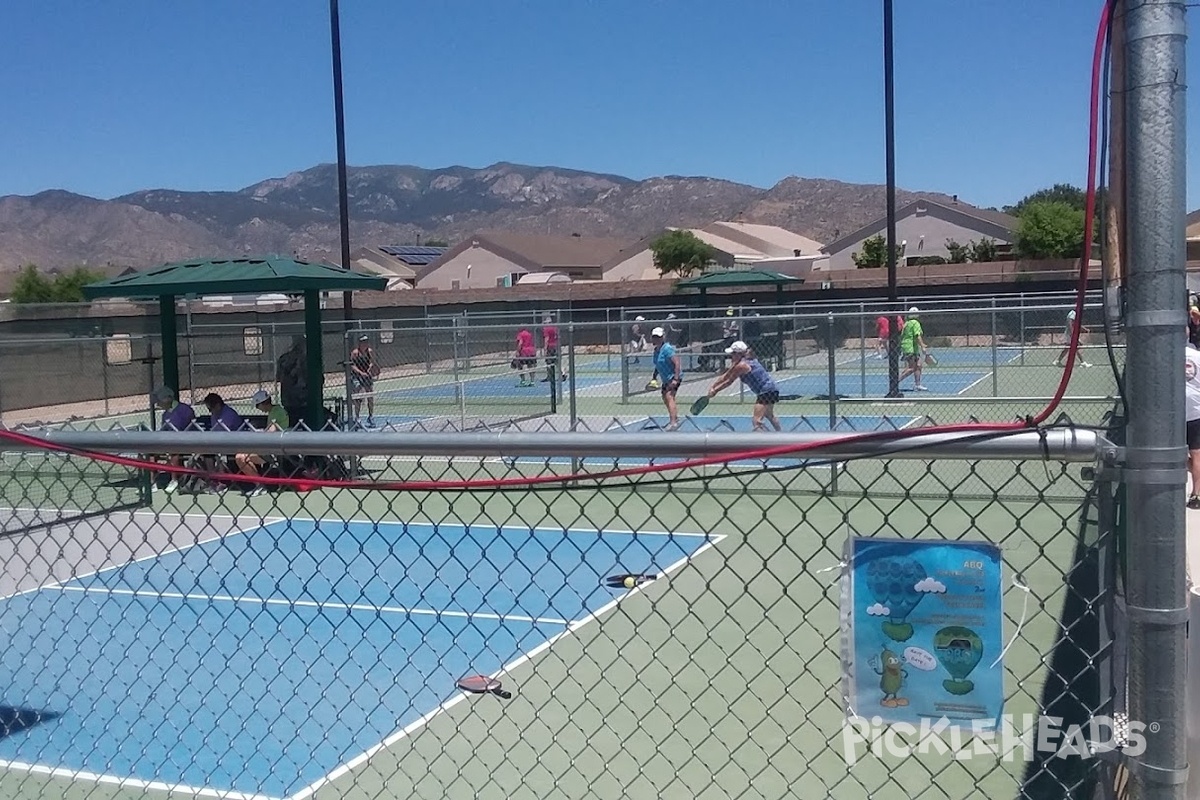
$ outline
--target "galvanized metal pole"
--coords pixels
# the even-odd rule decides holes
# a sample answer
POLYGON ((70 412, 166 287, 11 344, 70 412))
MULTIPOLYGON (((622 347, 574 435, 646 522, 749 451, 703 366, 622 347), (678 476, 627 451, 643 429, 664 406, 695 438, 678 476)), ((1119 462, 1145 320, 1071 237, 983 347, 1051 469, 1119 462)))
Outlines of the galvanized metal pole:
POLYGON ((1187 450, 1185 446, 1184 355, 1187 314, 1181 302, 1185 295, 1185 4, 1180 0, 1124 0, 1126 31, 1126 229, 1122 232, 1127 242, 1127 380, 1129 422, 1124 477, 1127 486, 1128 522, 1129 714, 1132 722, 1146 724, 1144 753, 1128 757, 1134 797, 1143 800, 1185 800, 1188 758, 1186 751, 1187 602, 1185 500, 1187 450))

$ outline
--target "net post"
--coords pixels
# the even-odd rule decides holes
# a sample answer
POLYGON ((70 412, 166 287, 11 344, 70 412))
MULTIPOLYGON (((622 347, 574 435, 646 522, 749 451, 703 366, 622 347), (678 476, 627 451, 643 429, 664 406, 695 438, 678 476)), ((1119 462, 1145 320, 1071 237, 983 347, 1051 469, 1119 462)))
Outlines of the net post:
POLYGON ((991 298, 991 310, 990 314, 991 330, 991 349, 992 371, 992 385, 993 397, 998 396, 998 353, 997 338, 998 334, 997 317, 997 305, 995 297, 991 298))
POLYGON ((1027 339, 1025 319, 1025 295, 1022 291, 1019 296, 1019 324, 1020 346, 1020 365, 1025 366, 1025 352, 1027 339))
POLYGON ((345 407, 345 418, 344 422, 346 429, 353 429, 357 426, 351 423, 357 423, 357 416, 354 410, 353 401, 352 372, 350 360, 350 354, 353 346, 352 342, 353 332, 348 330, 343 333, 343 360, 345 407), (353 414, 355 419, 350 419, 353 414))
POLYGON ((107 347, 108 337, 103 336, 99 339, 100 349, 100 360, 102 376, 102 389, 104 397, 104 415, 108 417, 111 413, 109 380, 109 361, 107 351, 107 347))

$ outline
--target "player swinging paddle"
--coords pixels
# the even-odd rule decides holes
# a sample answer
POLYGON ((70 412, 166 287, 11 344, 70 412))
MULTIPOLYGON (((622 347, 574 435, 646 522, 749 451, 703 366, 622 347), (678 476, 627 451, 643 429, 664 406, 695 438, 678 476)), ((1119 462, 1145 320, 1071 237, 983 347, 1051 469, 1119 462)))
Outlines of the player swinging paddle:
POLYGON ((782 426, 774 413, 774 407, 781 397, 775 381, 763 365, 753 356, 748 345, 742 341, 736 341, 724 351, 731 356, 732 363, 728 370, 714 382, 707 395, 709 400, 739 379, 756 397, 752 418, 754 431, 765 430, 764 418, 769 421, 776 431, 782 431, 782 426))

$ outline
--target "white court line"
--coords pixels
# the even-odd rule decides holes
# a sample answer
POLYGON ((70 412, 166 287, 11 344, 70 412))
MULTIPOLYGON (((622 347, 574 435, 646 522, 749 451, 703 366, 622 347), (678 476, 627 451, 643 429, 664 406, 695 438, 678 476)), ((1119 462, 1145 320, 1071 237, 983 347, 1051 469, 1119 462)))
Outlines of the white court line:
POLYGON ((190 601, 200 601, 212 603, 222 602, 238 604, 313 608, 322 610, 329 609, 341 611, 364 611, 380 614, 395 614, 419 616, 452 617, 467 619, 482 619, 540 624, 569 625, 566 619, 497 614, 486 612, 473 612, 403 607, 399 606, 377 606, 368 604, 262 598, 245 596, 193 594, 147 590, 137 590, 97 587, 59 586, 60 591, 190 601))
MULTIPOLYGON (((245 534, 272 525, 288 521, 285 517, 261 517, 257 527, 233 528, 223 534, 219 533, 187 544, 175 546, 128 561, 73 576, 0 597, 1 602, 45 589, 59 588, 67 583, 128 567, 142 562, 163 557, 178 552, 182 552, 203 544, 245 534)), ((236 515, 215 514, 207 515, 190 515, 178 512, 143 512, 130 512, 131 517, 150 517, 173 516, 185 521, 192 517, 201 517, 206 520, 218 519, 239 520, 236 515)), ((64 526, 72 523, 65 522, 64 526)))
MULTIPOLYGON (((456 523, 445 523, 446 527, 473 528, 489 531, 514 532, 522 533, 535 532, 580 534, 594 537, 609 534, 632 535, 696 537, 708 537, 712 534, 692 532, 637 531, 605 527, 603 531, 594 529, 572 528, 565 529, 542 526, 532 526, 528 527, 507 525, 496 526, 486 525, 479 526, 467 523, 454 522, 456 523)), ((386 526, 406 526, 410 528, 437 528, 441 523, 418 522, 386 521, 364 519, 332 520, 293 518, 292 521, 323 522, 343 522, 349 524, 373 525, 377 527, 386 526)))
POLYGON ((220 800, 281 800, 271 796, 204 787, 198 787, 103 774, 64 768, 59 768, 38 764, 0 760, 0 769, 67 779, 74 781, 84 781, 113 786, 123 789, 155 790, 165 792, 172 796, 185 795, 216 798, 220 800))
POLYGON ((961 396, 993 375, 993 370, 988 370, 985 374, 961 390, 955 394, 961 396))
MULTIPOLYGON (((435 718, 469 697, 469 693, 461 692, 358 756, 342 765, 315 782, 284 799, 287 800, 307 800, 320 789, 368 762, 371 758, 422 728, 435 718)), ((654 580, 637 586, 618 596, 597 610, 578 620, 571 622, 566 629, 508 663, 490 676, 494 678, 511 671, 549 649, 557 642, 570 636, 588 623, 597 619, 617 606, 621 601, 641 592, 645 586, 653 585, 654 580)), ((657 577, 661 579, 676 571, 724 539, 726 535, 716 535, 696 550, 665 568, 657 577)))

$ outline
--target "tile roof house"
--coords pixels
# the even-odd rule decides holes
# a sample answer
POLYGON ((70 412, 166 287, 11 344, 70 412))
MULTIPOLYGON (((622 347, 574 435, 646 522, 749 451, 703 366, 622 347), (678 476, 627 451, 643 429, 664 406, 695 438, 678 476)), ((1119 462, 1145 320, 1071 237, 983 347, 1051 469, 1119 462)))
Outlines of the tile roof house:
POLYGON ((460 289, 516 285, 524 275, 531 273, 560 273, 572 280, 596 280, 600 278, 602 265, 626 244, 626 240, 600 237, 538 235, 493 231, 474 234, 448 250, 433 262, 417 270, 415 283, 419 288, 460 289))
POLYGON ((444 254, 450 248, 413 245, 386 245, 374 247, 361 247, 351 255, 352 268, 357 268, 363 271, 388 278, 388 290, 409 289, 414 287, 418 270, 426 266, 444 254))
MULTIPOLYGON (((956 201, 945 203, 925 198, 919 198, 898 209, 896 213, 897 238, 905 244, 903 264, 924 257, 948 257, 946 241, 953 240, 963 244, 986 237, 1002 246, 1013 245, 1018 222, 1016 218, 1002 212, 980 208, 956 201)), ((879 234, 886 236, 887 217, 882 217, 869 224, 825 246, 822 251, 829 256, 828 269, 856 269, 852 254, 861 250, 864 240, 879 234)))
MULTIPOLYGON (((699 228, 687 229, 716 250, 716 266, 724 268, 759 266, 789 275, 802 276, 825 261, 826 257, 819 242, 777 226, 718 221, 699 228)), ((603 266, 603 281, 620 281, 657 279, 662 276, 654 265, 650 245, 664 233, 677 228, 666 228, 654 232, 623 249, 603 266)))

